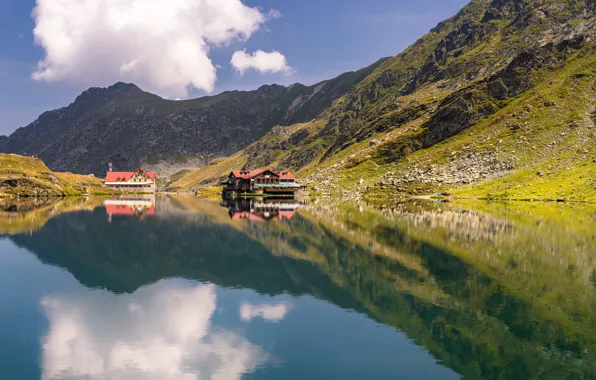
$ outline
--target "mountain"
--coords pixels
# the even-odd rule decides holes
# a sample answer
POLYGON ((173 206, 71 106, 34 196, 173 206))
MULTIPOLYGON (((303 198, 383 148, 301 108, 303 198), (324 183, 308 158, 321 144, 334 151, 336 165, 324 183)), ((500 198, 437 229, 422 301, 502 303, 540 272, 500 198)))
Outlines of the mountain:
POLYGON ((596 0, 473 0, 456 15, 440 24, 400 54, 387 60, 312 122, 274 129, 262 139, 226 159, 216 160, 206 167, 185 174, 171 185, 172 189, 187 190, 215 182, 232 167, 268 166, 297 170, 303 179, 321 191, 341 193, 354 197, 409 193, 447 192, 476 197, 520 199, 596 199, 596 149, 594 135, 596 113, 596 0))
POLYGON ((312 86, 297 84, 287 87, 276 85, 265 85, 254 91, 232 91, 213 96, 183 101, 166 100, 142 90, 133 84, 118 83, 108 88, 92 88, 84 92, 69 106, 43 114, 31 124, 16 131, 8 137, 0 137, 0 152, 35 155, 43 160, 53 170, 68 171, 103 176, 111 160, 116 170, 132 170, 140 166, 151 167, 161 162, 183 166, 189 162, 195 167, 213 158, 235 153, 261 137, 275 125, 287 125, 311 120, 373 71, 383 60, 359 71, 346 73, 334 79, 322 82, 312 86))

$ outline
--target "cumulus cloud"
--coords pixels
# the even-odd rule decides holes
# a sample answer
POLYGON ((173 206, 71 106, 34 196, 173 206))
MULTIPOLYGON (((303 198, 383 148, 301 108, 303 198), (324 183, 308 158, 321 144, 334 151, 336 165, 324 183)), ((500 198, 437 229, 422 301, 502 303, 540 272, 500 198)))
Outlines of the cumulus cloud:
POLYGON ((213 90, 216 80, 216 69, 209 57, 209 50, 215 46, 226 45, 234 41, 245 41, 269 19, 279 17, 279 12, 273 11, 266 14, 257 9, 244 5, 241 0, 66 0, 38 0, 34 13, 35 25, 34 34, 36 43, 43 47, 46 53, 33 75, 34 79, 48 82, 65 81, 87 84, 110 84, 118 80, 134 82, 149 90, 166 97, 185 97, 190 86, 209 92, 213 90))
POLYGON ((260 317, 268 321, 273 322, 278 322, 284 319, 290 308, 290 306, 284 303, 275 305, 269 305, 265 304, 259 305, 252 305, 247 303, 243 303, 240 308, 240 315, 242 320, 246 322, 250 321, 255 318, 260 317))
POLYGON ((42 299, 42 305, 49 322, 49 331, 42 344, 42 378, 46 380, 71 378, 102 379, 150 379, 161 380, 176 379, 193 380, 197 379, 238 380, 246 373, 253 371, 267 360, 268 356, 263 350, 235 333, 221 329, 211 330, 211 320, 216 307, 215 287, 208 285, 185 285, 162 282, 140 290, 133 294, 118 296, 102 291, 95 291, 86 296, 52 296, 42 299))
POLYGON ((251 54, 243 50, 241 51, 237 51, 233 54, 230 64, 237 70, 240 75, 244 75, 246 71, 252 69, 264 73, 276 73, 283 72, 288 73, 292 72, 292 68, 288 65, 286 57, 279 52, 275 51, 269 52, 269 53, 259 50, 251 54))

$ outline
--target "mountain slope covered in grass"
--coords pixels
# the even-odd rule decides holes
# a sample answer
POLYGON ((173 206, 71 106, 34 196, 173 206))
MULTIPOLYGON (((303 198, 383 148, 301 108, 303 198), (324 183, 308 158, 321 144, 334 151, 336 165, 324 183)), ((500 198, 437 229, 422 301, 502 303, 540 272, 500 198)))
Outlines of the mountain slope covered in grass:
POLYGON ((113 190, 106 187, 103 180, 92 175, 87 176, 69 173, 52 172, 40 159, 10 154, 0 154, 0 198, 11 197, 52 197, 57 196, 114 194, 113 190))
POLYGON ((214 183, 231 168, 269 166, 297 171, 304 181, 322 191, 356 196, 373 196, 397 193, 425 194, 435 192, 454 192, 460 196, 529 199, 596 199, 596 149, 594 140, 596 112, 596 1, 589 0, 474 0, 452 18, 443 22, 402 53, 385 61, 374 71, 312 122, 274 129, 259 141, 231 156, 211 163, 208 167, 187 173, 169 186, 173 189, 188 190, 214 183))

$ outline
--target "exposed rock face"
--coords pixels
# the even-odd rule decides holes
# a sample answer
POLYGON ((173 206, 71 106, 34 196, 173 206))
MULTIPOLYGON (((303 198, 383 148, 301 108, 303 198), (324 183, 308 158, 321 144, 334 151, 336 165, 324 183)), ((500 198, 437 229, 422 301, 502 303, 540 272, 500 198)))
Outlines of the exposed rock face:
POLYGON ((160 167, 160 163, 182 167, 189 162, 195 167, 215 157, 228 155, 240 150, 261 137, 276 125, 288 125, 311 120, 376 68, 382 61, 360 71, 348 73, 310 87, 298 84, 287 87, 276 85, 266 85, 254 91, 243 92, 233 91, 214 96, 185 101, 171 101, 143 91, 133 84, 118 83, 108 88, 92 88, 84 92, 68 107, 44 113, 34 122, 27 127, 21 128, 8 137, 0 136, 0 152, 35 155, 43 159, 52 170, 67 171, 78 173, 92 173, 103 177, 109 162, 113 162, 115 170, 132 170, 139 166, 160 167))

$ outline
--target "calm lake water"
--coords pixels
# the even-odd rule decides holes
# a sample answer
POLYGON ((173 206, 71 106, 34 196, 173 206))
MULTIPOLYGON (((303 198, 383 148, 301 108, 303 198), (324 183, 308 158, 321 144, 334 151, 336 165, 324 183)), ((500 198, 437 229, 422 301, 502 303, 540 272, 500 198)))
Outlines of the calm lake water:
POLYGON ((32 379, 193 379, 596 379, 596 206, 582 205, 522 203, 511 204, 485 203, 444 204, 422 201, 382 206, 323 200, 305 203, 284 201, 226 203, 178 196, 170 197, 107 200, 99 198, 51 200, 0 201, 0 379, 32 379))

